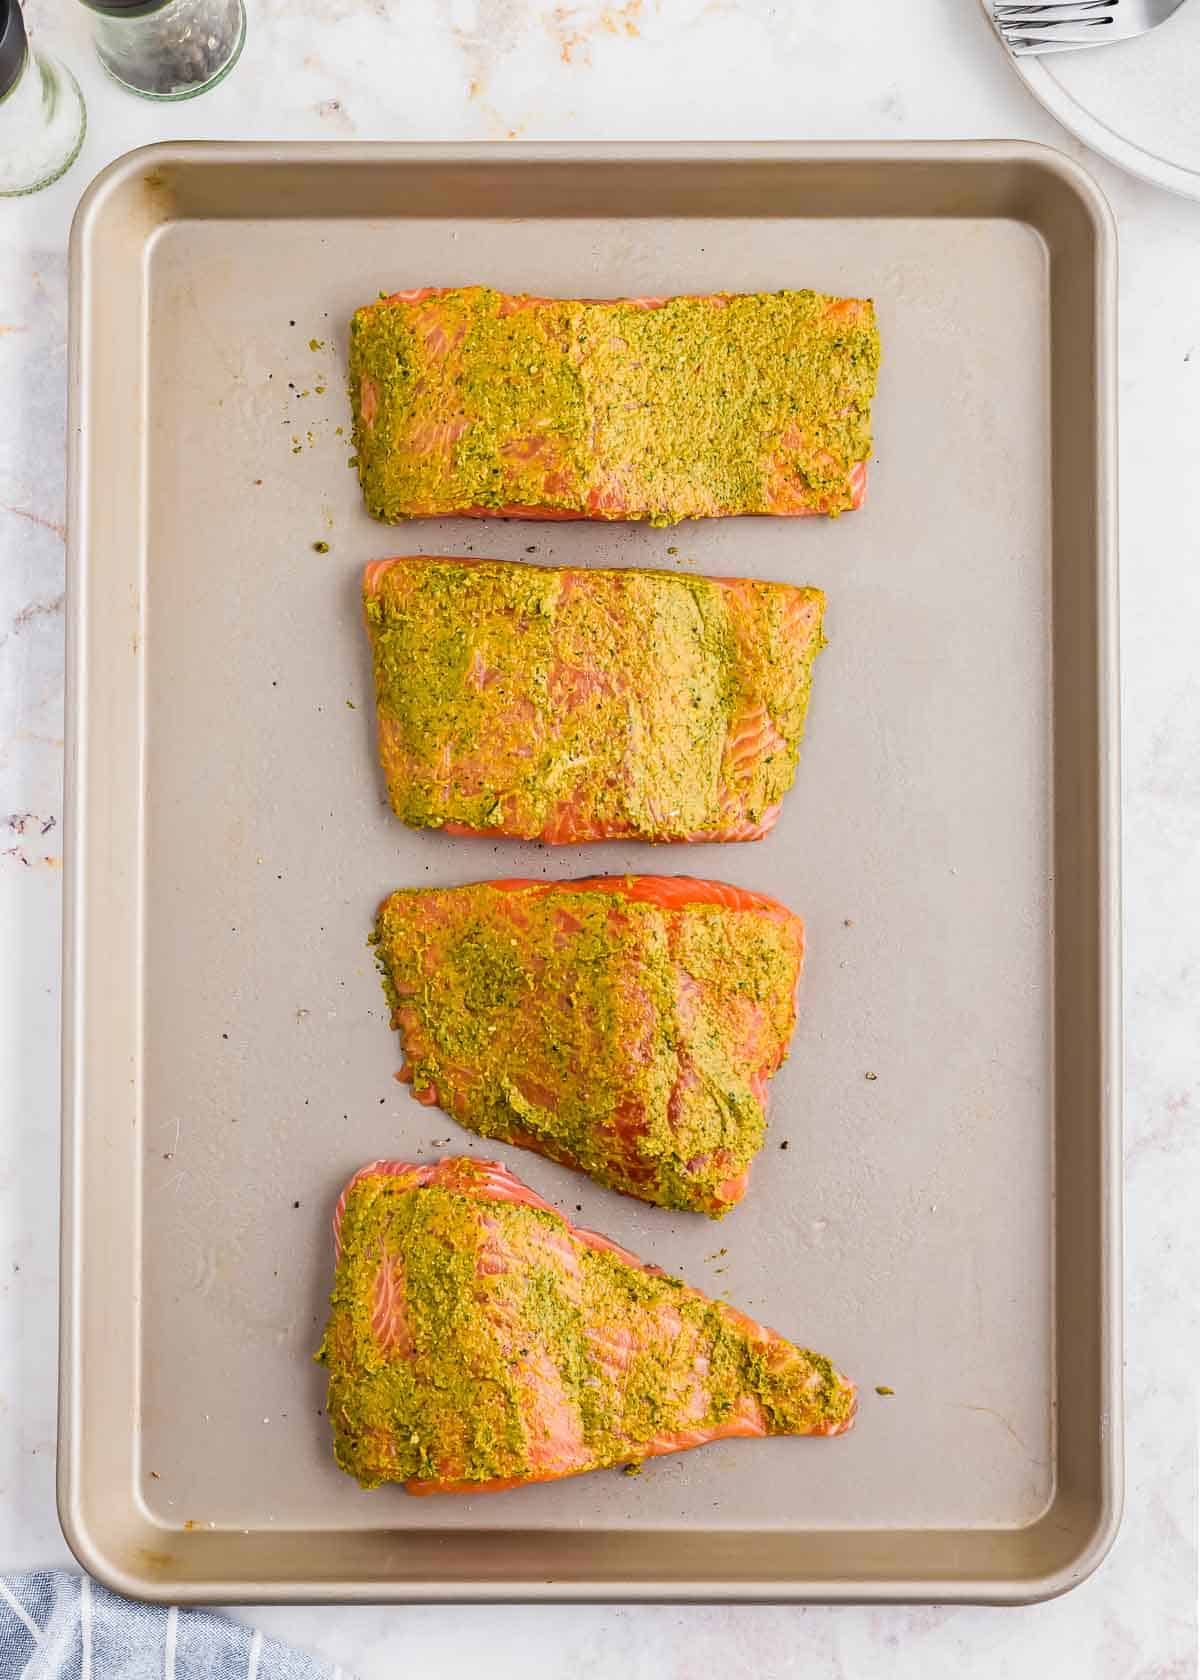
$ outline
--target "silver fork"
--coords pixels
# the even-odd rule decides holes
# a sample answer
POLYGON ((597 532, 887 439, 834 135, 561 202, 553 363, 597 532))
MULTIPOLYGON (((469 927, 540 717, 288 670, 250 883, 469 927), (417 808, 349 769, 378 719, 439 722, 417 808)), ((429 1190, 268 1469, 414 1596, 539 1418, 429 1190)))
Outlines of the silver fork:
POLYGON ((992 0, 993 15, 999 33, 1016 56, 1037 55, 1095 47, 1147 33, 1170 18, 1187 0, 1036 0, 992 0))

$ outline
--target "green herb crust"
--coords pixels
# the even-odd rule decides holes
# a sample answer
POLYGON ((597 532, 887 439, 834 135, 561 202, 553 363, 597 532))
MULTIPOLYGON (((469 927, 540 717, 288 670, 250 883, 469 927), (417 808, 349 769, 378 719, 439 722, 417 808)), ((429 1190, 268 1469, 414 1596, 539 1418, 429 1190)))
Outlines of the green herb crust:
POLYGON ((801 921, 777 903, 715 884, 640 876, 559 884, 507 882, 396 892, 381 907, 374 935, 385 987, 406 1051, 405 1079, 474 1132, 538 1151, 586 1172, 605 1185, 664 1207, 723 1216, 744 1193, 750 1164, 763 1143, 765 1083, 782 1062, 793 1027, 804 941, 801 921))
POLYGON ((870 409, 880 363, 873 305, 805 290, 649 300, 573 301, 507 296, 484 286, 395 294, 357 311, 351 323, 350 384, 360 480, 369 512, 385 521, 468 512, 643 520, 662 526, 684 518, 741 514, 838 514, 861 501, 870 446, 870 409))
POLYGON ((820 590, 742 579, 715 579, 641 570, 560 569, 499 562, 409 556, 369 566, 364 581, 365 615, 372 646, 381 757, 394 813, 408 824, 567 842, 616 837, 665 840, 758 838, 770 828, 794 776, 821 634, 824 597, 820 590))
POLYGON ((510 1486, 630 1463, 727 1435, 840 1433, 852 1421, 854 1389, 823 1356, 796 1347, 726 1305, 714 1302, 588 1233, 578 1233, 509 1175, 487 1163, 461 1160, 360 1176, 345 1196, 339 1259, 326 1334, 318 1355, 329 1369, 328 1406, 337 1463, 366 1487, 402 1480, 415 1492, 510 1486))

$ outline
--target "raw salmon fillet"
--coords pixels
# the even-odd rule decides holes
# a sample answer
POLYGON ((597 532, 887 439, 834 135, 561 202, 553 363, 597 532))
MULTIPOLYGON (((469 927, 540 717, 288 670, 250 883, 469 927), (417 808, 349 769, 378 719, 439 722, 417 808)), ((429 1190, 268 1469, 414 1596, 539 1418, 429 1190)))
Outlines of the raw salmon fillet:
POLYGON ((328 1405, 337 1463, 365 1487, 401 1481, 412 1494, 497 1491, 641 1461, 731 1436, 840 1435, 852 1424, 857 1392, 829 1361, 641 1261, 603 1236, 574 1226, 497 1163, 456 1157, 425 1165, 378 1160, 357 1173, 341 1196, 335 1221, 337 1268, 321 1358, 329 1370, 328 1405))
POLYGON ((744 1195, 752 1160, 764 1141, 766 1085, 785 1057, 795 1021, 795 996, 805 948, 801 920, 774 899, 720 883, 681 877, 627 876, 554 883, 507 879, 454 888, 405 889, 386 899, 379 912, 374 939, 395 1026, 402 1035, 406 1061, 401 1075, 421 1101, 438 1104, 467 1128, 584 1170, 602 1184, 661 1206, 722 1216, 744 1195))
POLYGON ((383 520, 453 515, 650 521, 661 526, 686 518, 749 514, 835 515, 862 502, 880 348, 872 303, 806 291, 577 302, 506 294, 475 285, 399 292, 357 311, 351 323, 350 380, 358 470, 368 510, 383 520))
POLYGON ((637 570, 556 569, 501 562, 409 556, 372 563, 364 577, 365 616, 373 651, 380 756, 394 813, 411 826, 569 844, 616 837, 658 841, 757 840, 771 828, 793 777, 808 703, 813 661, 822 646, 823 593, 786 584, 637 570))

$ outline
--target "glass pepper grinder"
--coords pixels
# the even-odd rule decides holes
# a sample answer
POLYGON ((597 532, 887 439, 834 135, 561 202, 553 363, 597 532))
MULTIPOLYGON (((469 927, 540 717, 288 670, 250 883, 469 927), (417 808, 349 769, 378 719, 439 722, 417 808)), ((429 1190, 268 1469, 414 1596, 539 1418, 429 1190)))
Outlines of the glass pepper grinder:
POLYGON ((0 197, 32 193, 60 178, 79 154, 86 126, 85 107, 77 84, 70 72, 47 54, 33 51, 28 42, 20 0, 0 0, 0 197))
POLYGON ((241 53, 247 23, 243 0, 83 0, 95 14, 95 43, 101 63, 113 78, 134 93, 156 100, 179 100, 193 97, 213 87, 227 75, 241 53))

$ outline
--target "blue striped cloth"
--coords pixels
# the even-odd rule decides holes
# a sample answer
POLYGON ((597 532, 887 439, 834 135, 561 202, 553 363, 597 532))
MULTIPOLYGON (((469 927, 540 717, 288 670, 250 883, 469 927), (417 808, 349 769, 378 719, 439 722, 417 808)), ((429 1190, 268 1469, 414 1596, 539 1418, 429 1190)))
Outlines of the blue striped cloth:
POLYGON ((47 1571, 0 1579, 0 1680, 213 1680, 351 1680, 343 1672, 212 1612, 150 1606, 117 1597, 86 1577, 47 1571))

